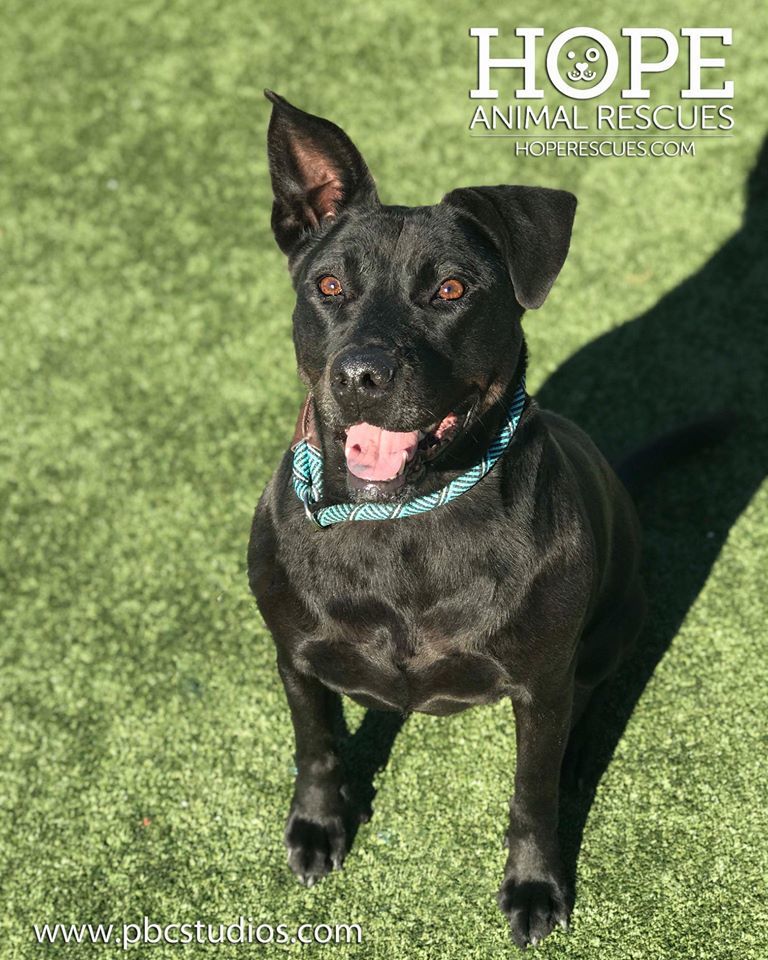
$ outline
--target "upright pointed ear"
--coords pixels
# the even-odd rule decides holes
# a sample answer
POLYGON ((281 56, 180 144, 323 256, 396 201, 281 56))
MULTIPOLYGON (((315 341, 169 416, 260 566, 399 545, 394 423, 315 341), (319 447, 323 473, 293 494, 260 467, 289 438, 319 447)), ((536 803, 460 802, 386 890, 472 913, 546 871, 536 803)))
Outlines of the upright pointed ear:
POLYGON ((534 309, 541 306, 563 265, 568 252, 577 199, 567 191, 520 186, 495 186, 457 189, 443 197, 443 202, 460 209, 471 217, 487 233, 500 249, 505 259, 517 300, 524 309, 534 309))
POLYGON ((302 240, 334 218, 347 206, 363 202, 378 203, 374 182, 361 155, 344 131, 330 121, 304 112, 268 89, 264 94, 273 104, 268 134, 268 157, 273 191, 272 226, 277 243, 284 253, 291 254, 302 240))

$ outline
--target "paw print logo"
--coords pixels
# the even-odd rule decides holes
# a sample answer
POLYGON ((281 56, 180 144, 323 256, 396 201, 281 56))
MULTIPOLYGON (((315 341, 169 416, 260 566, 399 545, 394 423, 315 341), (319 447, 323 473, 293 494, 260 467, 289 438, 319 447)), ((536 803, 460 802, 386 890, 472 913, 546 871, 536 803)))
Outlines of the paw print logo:
MULTIPOLYGON (((578 61, 573 64, 573 68, 567 73, 568 78, 575 82, 583 81, 590 82, 597 77, 597 71, 590 69, 590 64, 596 63, 600 59, 601 54, 597 47, 588 47, 584 54, 584 61, 578 61)), ((567 57, 570 61, 574 61, 576 57, 576 53, 571 50, 567 52, 567 57)))

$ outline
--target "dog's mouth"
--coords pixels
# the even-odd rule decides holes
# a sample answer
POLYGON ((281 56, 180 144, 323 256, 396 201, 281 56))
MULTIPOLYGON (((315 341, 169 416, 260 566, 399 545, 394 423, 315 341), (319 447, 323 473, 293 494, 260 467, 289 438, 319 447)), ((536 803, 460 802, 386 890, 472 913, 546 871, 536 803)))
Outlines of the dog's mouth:
POLYGON ((427 431, 416 430, 405 432, 394 432, 366 423, 359 423, 352 426, 346 431, 345 453, 347 468, 351 475, 364 481, 379 483, 393 480, 405 473, 408 466, 418 455, 426 460, 434 457, 443 445, 452 440, 458 430, 458 416, 454 413, 450 413, 427 431))
POLYGON ((423 430, 391 431, 363 422, 348 427, 345 432, 344 447, 348 484, 351 489, 365 498, 385 498, 399 492, 407 478, 415 482, 427 465, 448 447, 465 428, 475 405, 471 402, 463 410, 453 411, 423 430))

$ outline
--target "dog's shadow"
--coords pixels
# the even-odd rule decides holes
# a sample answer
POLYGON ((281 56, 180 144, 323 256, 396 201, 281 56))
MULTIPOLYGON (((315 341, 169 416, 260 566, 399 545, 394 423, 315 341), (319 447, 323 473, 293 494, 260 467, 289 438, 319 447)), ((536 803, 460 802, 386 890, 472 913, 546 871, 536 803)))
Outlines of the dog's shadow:
POLYGON ((558 369, 537 394, 541 405, 558 411, 583 427, 612 460, 643 438, 649 438, 709 412, 734 411, 734 426, 729 439, 669 468, 637 500, 645 541, 644 578, 650 602, 649 619, 635 649, 595 704, 588 728, 591 733, 581 789, 575 792, 565 786, 562 791, 561 840, 567 868, 574 878, 583 831, 595 791, 645 687, 702 588, 730 530, 764 479, 768 460, 768 433, 764 417, 768 364, 768 143, 765 139, 747 183, 745 212, 741 228, 696 272, 663 297, 650 311, 588 344, 558 369))
MULTIPOLYGON (((573 878, 585 823, 600 780, 647 683, 702 588, 730 530, 765 477, 768 454, 768 419, 755 414, 765 406, 768 384, 768 142, 766 138, 747 183, 746 207, 742 227, 696 272, 667 294, 651 310, 586 345, 558 369, 537 393, 540 404, 573 420, 589 433, 610 459, 616 459, 636 444, 708 413, 731 409, 738 414, 738 426, 729 440, 675 466, 637 500, 645 535, 644 577, 650 600, 650 617, 635 650, 594 706, 599 721, 589 726, 598 733, 590 744, 580 791, 562 790, 561 840, 567 869, 573 878)), ((386 763, 403 720, 399 715, 368 711, 360 727, 350 736, 340 718, 341 751, 358 805, 367 813, 374 795, 373 777, 386 763)))

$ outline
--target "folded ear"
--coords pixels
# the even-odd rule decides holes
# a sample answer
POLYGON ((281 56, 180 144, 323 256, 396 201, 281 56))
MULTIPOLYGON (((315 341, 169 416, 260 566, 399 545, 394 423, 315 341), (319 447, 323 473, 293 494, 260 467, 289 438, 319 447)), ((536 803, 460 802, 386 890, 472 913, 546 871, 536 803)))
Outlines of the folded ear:
POLYGON ((273 104, 268 134, 268 154, 273 193, 272 226, 278 246, 287 254, 292 253, 300 241, 337 216, 342 209, 349 205, 362 202, 378 203, 374 182, 360 153, 345 133, 332 122, 300 110, 278 95, 268 90, 264 94, 273 104))
POLYGON ((534 309, 541 306, 564 263, 568 251, 577 198, 567 191, 520 186, 495 186, 457 189, 446 195, 443 202, 461 209, 489 234, 504 256, 518 302, 524 309, 534 309))

